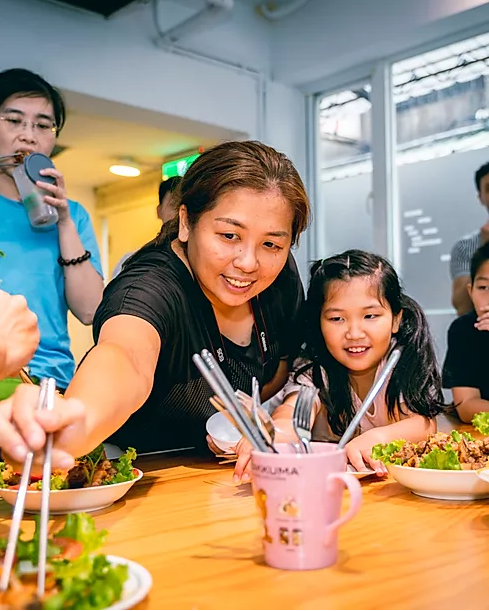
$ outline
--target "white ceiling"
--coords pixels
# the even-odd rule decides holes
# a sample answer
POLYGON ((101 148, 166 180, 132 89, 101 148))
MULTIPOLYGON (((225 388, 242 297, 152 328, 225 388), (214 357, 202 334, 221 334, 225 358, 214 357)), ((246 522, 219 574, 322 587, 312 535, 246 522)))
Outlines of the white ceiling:
POLYGON ((147 111, 70 92, 63 92, 67 103, 68 111, 66 124, 58 139, 58 145, 67 148, 55 157, 55 164, 62 172, 68 187, 94 188, 122 179, 109 173, 109 166, 124 158, 131 158, 138 162, 142 173, 159 168, 163 162, 194 151, 200 147, 206 148, 224 139, 241 138, 241 134, 167 115, 147 111))
POLYGON ((212 145, 214 141, 203 141, 198 138, 156 128, 77 112, 69 115, 66 125, 59 138, 58 144, 68 148, 56 157, 56 166, 64 173, 67 184, 86 187, 95 187, 120 179, 109 173, 109 166, 121 159, 131 157, 139 163, 141 172, 159 167, 166 157, 177 155, 181 152, 204 146, 212 145))

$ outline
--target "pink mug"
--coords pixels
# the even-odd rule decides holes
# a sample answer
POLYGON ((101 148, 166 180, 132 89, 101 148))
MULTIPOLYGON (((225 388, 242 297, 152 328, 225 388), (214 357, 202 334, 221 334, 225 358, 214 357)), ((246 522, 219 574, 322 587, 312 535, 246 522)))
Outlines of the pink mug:
POLYGON ((317 569, 329 566, 336 562, 338 553, 338 528, 354 517, 361 506, 362 496, 361 486, 354 476, 346 472, 346 452, 338 449, 336 444, 312 442, 312 453, 296 453, 291 444, 275 444, 279 454, 253 451, 251 456, 252 484, 255 500, 263 520, 264 532, 263 538, 265 562, 270 566, 281 569, 298 570, 317 569), (340 517, 343 488, 348 488, 351 498, 350 506, 347 512, 340 517))

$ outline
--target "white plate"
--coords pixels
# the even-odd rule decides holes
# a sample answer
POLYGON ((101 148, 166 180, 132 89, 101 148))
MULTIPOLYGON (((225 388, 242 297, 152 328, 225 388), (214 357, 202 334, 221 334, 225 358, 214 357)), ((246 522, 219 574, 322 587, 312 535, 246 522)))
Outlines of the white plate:
POLYGON ((443 500, 473 500, 489 498, 489 481, 484 481, 476 471, 425 469, 388 464, 387 467, 392 476, 401 484, 407 487, 415 494, 425 497, 443 500))
POLYGON ((356 471, 352 465, 348 463, 347 468, 347 472, 351 473, 353 475, 358 479, 362 479, 362 478, 370 476, 375 475, 376 472, 374 470, 370 469, 366 471, 356 471))
POLYGON ((124 564, 128 566, 128 578, 124 586, 123 594, 121 600, 107 608, 107 610, 127 610, 131 609, 141 601, 143 600, 150 590, 152 586, 152 577, 148 570, 141 565, 133 561, 118 556, 107 555, 108 561, 112 564, 124 564))
MULTIPOLYGON (((138 473, 137 477, 130 481, 114 484, 76 489, 54 490, 50 492, 50 515, 84 512, 91 512, 106 508, 124 496, 128 491, 143 475, 142 470, 136 469, 138 473)), ((37 490, 27 490, 25 506, 25 513, 36 513, 40 511, 42 492, 37 490)), ((0 495, 7 503, 14 506, 18 490, 8 489, 0 489, 0 495)))

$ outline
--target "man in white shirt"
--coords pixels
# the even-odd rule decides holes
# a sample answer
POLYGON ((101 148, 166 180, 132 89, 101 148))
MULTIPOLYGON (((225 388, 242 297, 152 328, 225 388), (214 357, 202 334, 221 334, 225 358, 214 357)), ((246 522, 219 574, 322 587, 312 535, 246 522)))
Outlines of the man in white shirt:
MULTIPOLYGON (((470 282, 470 265, 472 257, 479 247, 489 241, 489 218, 484 225, 477 231, 470 235, 464 237, 456 242, 451 251, 450 273, 452 281, 452 304, 459 316, 469 312, 474 308, 468 292, 467 287, 470 282)), ((479 168, 475 174, 475 182, 480 203, 489 211, 489 162, 479 168)))

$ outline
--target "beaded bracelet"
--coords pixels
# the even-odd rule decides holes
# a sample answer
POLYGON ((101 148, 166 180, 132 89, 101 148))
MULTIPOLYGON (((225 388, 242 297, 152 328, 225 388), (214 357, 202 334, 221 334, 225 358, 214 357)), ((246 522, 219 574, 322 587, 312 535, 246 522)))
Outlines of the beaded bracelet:
POLYGON ((60 266, 65 266, 76 265, 81 263, 91 258, 91 252, 87 250, 86 250, 84 254, 77 258, 69 259, 64 259, 60 256, 57 261, 60 266))

